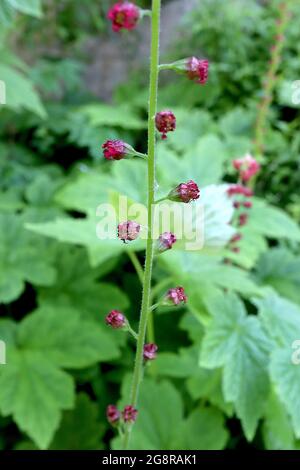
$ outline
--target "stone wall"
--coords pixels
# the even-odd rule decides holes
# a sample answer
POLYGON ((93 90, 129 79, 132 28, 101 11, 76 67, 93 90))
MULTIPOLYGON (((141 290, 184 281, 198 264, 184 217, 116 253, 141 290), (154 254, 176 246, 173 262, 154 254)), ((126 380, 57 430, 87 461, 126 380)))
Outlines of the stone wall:
MULTIPOLYGON (((141 65, 144 61, 148 60, 150 36, 149 19, 145 18, 136 31, 122 34, 116 34, 112 32, 108 35, 97 38, 91 38, 86 42, 84 51, 88 58, 88 64, 85 76, 87 87, 96 95, 105 100, 110 100, 113 91, 116 85, 125 81, 131 69, 141 65)), ((174 0, 170 3, 168 3, 162 8, 161 39, 161 49, 162 55, 175 40, 178 39, 178 27, 184 15, 190 11, 200 0, 174 0)))

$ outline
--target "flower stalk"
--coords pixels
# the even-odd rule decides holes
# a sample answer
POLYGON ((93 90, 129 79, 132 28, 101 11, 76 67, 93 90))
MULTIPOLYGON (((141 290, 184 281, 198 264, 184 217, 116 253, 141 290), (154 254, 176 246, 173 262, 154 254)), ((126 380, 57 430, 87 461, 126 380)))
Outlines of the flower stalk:
MULTIPOLYGON (((146 256, 144 272, 142 301, 137 343, 135 363, 132 384, 130 402, 133 407, 136 407, 138 399, 140 385, 143 374, 143 361, 144 347, 148 318, 150 307, 152 269, 153 263, 154 245, 152 236, 153 226, 153 209, 155 193, 155 153, 156 149, 155 128, 155 117, 157 110, 158 78, 159 72, 159 47, 160 25, 161 0, 152 0, 151 35, 150 75, 150 86, 149 99, 148 122, 148 198, 147 202, 148 214, 148 235, 146 249, 146 256)), ((126 427, 124 435, 123 446, 124 451, 128 448, 132 425, 126 427)))

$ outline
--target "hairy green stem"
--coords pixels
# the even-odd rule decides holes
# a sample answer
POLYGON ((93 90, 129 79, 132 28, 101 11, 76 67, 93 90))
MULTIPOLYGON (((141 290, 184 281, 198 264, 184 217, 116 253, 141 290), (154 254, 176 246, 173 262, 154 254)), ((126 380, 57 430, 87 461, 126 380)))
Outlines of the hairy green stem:
MULTIPOLYGON (((148 215, 148 236, 146 250, 146 256, 144 274, 142 302, 137 343, 136 355, 130 401, 130 405, 136 407, 138 399, 140 385, 143 375, 143 349, 145 341, 148 317, 150 305, 153 257, 154 247, 152 235, 153 229, 153 209, 155 190, 155 152, 156 148, 155 131, 155 116, 157 108, 158 81, 159 67, 159 48, 160 20, 161 0, 152 0, 151 52, 150 63, 150 84, 149 101, 148 124, 148 199, 147 203, 148 215)), ((132 425, 126 427, 123 443, 123 450, 128 448, 132 425)))

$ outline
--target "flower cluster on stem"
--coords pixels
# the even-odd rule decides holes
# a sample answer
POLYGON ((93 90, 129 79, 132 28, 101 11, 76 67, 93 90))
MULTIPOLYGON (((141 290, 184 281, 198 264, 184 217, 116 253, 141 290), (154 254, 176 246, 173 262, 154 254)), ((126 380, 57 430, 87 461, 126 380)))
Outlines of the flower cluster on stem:
MULTIPOLYGON (((148 218, 146 252, 144 272, 139 269, 139 276, 143 284, 142 301, 138 333, 133 331, 125 315, 117 310, 113 310, 106 316, 106 324, 115 329, 122 329, 130 333, 136 341, 136 354, 130 400, 130 404, 125 407, 121 413, 114 404, 107 407, 107 419, 114 426, 118 426, 120 432, 123 436, 123 449, 128 447, 132 425, 137 417, 137 407, 140 385, 144 372, 144 367, 157 357, 158 347, 154 342, 145 343, 146 331, 150 313, 160 305, 178 306, 187 303, 187 297, 182 286, 170 289, 158 303, 151 306, 152 270, 154 257, 173 248, 177 240, 176 234, 169 232, 161 233, 156 241, 152 239, 153 227, 153 206, 161 201, 155 201, 156 183, 155 167, 156 151, 156 130, 161 133, 163 140, 167 138, 167 133, 176 131, 176 116, 170 109, 157 112, 158 78, 160 70, 170 69, 184 74, 186 78, 204 86, 208 79, 209 64, 207 60, 195 57, 186 58, 172 64, 159 65, 159 47, 161 0, 152 0, 152 7, 151 12, 142 11, 135 3, 124 0, 118 2, 110 8, 107 16, 112 23, 112 31, 133 30, 147 13, 151 18, 150 84, 148 118, 148 148, 147 155, 138 152, 128 144, 120 140, 108 140, 102 145, 104 158, 108 160, 121 160, 125 158, 143 157, 147 161, 148 173, 148 195, 147 202, 148 218)), ((201 196, 198 184, 191 180, 179 184, 162 199, 183 203, 189 203, 196 200, 201 196)), ((118 238, 125 243, 131 243, 139 237, 140 231, 140 225, 135 221, 129 220, 124 222, 120 222, 117 228, 118 238)), ((131 257, 136 267, 138 262, 131 252, 131 257)))

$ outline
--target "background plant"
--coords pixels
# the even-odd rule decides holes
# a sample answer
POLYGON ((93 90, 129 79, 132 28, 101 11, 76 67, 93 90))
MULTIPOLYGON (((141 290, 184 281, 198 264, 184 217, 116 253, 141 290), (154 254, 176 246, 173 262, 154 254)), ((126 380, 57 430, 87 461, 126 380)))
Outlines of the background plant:
MULTIPOLYGON (((112 433, 105 420, 106 405, 119 399, 121 385, 122 395, 119 406, 127 404, 130 380, 127 375, 134 358, 133 344, 120 332, 111 333, 102 323, 112 304, 126 313, 133 327, 137 327, 139 280, 122 245, 100 246, 94 239, 94 209, 101 201, 114 200, 117 194, 126 194, 134 201, 145 202, 145 191, 138 182, 145 179, 143 162, 122 162, 122 167, 107 167, 101 158, 100 144, 107 138, 121 138, 140 149, 145 139, 147 86, 140 71, 115 91, 114 105, 103 103, 87 92, 82 80, 86 59, 74 45, 88 34, 107 34, 106 22, 99 12, 99 26, 77 27, 69 12, 76 7, 76 2, 66 2, 66 16, 57 15, 66 30, 59 41, 75 53, 67 59, 61 46, 55 59, 37 57, 29 68, 20 62, 15 45, 21 40, 30 51, 31 37, 22 34, 22 28, 33 33, 42 25, 59 27, 44 8, 41 19, 25 16, 26 11, 5 20, 6 54, 1 53, 0 80, 12 73, 15 93, 1 109, 1 243, 0 260, 1 336, 9 345, 10 367, 0 369, 1 444, 3 448, 103 448, 111 446, 112 433), (36 400, 31 400, 30 383, 35 384, 36 400), (12 388, 17 382, 19 393, 12 396, 12 388), (54 380, 60 386, 54 390, 50 387, 54 380), (19 379, 25 363, 27 373, 19 379)), ((252 447, 274 449, 298 449, 299 369, 290 363, 292 341, 299 335, 299 162, 298 107, 291 102, 291 82, 299 78, 298 4, 292 4, 293 21, 289 24, 274 100, 270 111, 263 166, 257 181, 256 195, 248 226, 243 227, 239 253, 209 247, 194 256, 176 250, 160 260, 154 272, 154 281, 161 285, 159 295, 175 284, 185 284, 189 298, 188 306, 175 311, 160 311, 155 318, 155 340, 162 346, 152 373, 142 385, 140 406, 147 411, 138 420, 132 439, 132 447, 151 449, 195 449, 252 447), (220 333, 224 339, 222 353, 212 345, 220 333), (232 259, 234 265, 223 265, 224 257, 232 259), (147 431, 155 424, 157 431, 154 436, 147 431), (170 433, 167 422, 179 432, 170 433), (148 405, 154 401, 159 404, 155 410, 148 405), (236 334, 237 322, 241 335, 236 334)), ((203 186, 203 199, 211 209, 209 240, 227 240, 231 210, 219 184, 236 180, 230 162, 251 149, 257 105, 274 35, 277 3, 234 2, 201 1, 183 22, 184 39, 162 60, 170 61, 197 49, 213 63, 205 94, 165 71, 158 108, 170 107, 176 112, 178 129, 158 150, 161 164, 157 172, 161 187, 171 188, 180 180, 193 178, 203 186), (219 204, 224 204, 222 221, 214 215, 219 204)), ((137 253, 143 263, 142 246, 137 253)))

